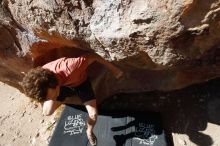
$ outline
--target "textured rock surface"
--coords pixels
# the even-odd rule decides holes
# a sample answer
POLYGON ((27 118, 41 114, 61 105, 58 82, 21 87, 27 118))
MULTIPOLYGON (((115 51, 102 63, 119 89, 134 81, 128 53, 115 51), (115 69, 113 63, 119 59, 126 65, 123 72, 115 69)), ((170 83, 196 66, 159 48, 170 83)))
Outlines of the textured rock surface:
POLYGON ((107 59, 111 60, 125 71, 125 76, 120 81, 115 80, 112 75, 98 65, 91 66, 90 73, 93 83, 98 98, 102 99, 117 92, 151 91, 154 90, 171 90, 184 87, 194 83, 202 82, 220 76, 219 64, 220 58, 219 44, 220 40, 220 2, 217 0, 162 0, 158 1, 150 0, 142 0, 138 1, 132 0, 72 0, 67 1, 57 0, 36 1, 30 0, 2 0, 0 7, 0 62, 0 80, 19 88, 18 82, 22 79, 24 73, 31 68, 63 56, 74 56, 82 54, 85 51, 94 51, 107 59), (92 46, 87 45, 85 41, 92 46))

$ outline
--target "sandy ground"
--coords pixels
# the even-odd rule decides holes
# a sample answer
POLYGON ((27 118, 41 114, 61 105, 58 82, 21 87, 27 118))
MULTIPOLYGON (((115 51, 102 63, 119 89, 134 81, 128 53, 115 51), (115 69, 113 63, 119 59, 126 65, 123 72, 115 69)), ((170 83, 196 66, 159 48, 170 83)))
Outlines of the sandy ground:
POLYGON ((41 106, 37 104, 30 101, 28 97, 21 93, 16 89, 0 82, 0 110, 1 108, 0 117, 0 146, 47 146, 49 141, 51 137, 52 132, 56 124, 57 118, 57 114, 50 116, 42 116, 42 111, 41 106))
MULTIPOLYGON (((220 146, 220 86, 212 85, 215 87, 219 87, 214 89, 206 88, 206 86, 196 87, 192 87, 179 91, 168 93, 154 93, 119 95, 104 103, 100 108, 106 107, 113 108, 127 109, 129 107, 135 110, 152 110, 161 112, 163 121, 164 127, 170 137, 170 139, 175 146, 220 146)), ((47 146, 49 142, 57 120, 62 110, 62 108, 52 116, 42 116, 42 111, 41 106, 30 101, 29 98, 24 95, 14 88, 0 82, 0 110, 0 146, 47 146)), ((218 80, 216 83, 220 83, 218 80)))

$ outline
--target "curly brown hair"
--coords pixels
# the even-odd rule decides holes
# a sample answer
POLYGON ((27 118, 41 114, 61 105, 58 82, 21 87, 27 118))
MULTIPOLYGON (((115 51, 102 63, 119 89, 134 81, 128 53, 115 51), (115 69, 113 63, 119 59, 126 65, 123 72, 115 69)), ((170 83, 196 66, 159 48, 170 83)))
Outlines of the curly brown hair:
POLYGON ((38 101, 41 102, 45 100, 47 95, 47 89, 50 88, 54 88, 58 85, 58 81, 54 73, 51 71, 47 69, 44 69, 40 67, 39 67, 32 69, 27 73, 23 79, 22 84, 24 91, 25 94, 33 99, 38 101))

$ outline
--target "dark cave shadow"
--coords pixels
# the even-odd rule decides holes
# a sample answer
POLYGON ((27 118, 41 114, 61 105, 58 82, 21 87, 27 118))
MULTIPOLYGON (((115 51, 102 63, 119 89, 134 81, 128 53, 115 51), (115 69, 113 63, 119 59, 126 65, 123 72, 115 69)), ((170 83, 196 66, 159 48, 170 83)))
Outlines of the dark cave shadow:
POLYGON ((155 91, 151 92, 135 93, 131 93, 127 94, 123 93, 115 95, 114 98, 110 98, 106 100, 100 107, 100 109, 118 109, 123 110, 146 111, 153 111, 160 112, 162 116, 163 126, 168 136, 171 145, 173 145, 172 138, 172 133, 185 134, 189 136, 190 141, 200 146, 211 146, 213 143, 213 139, 208 135, 202 133, 199 131, 203 131, 207 128, 207 124, 210 123, 220 125, 220 77, 201 84, 193 85, 183 89, 169 92, 163 92, 155 91))

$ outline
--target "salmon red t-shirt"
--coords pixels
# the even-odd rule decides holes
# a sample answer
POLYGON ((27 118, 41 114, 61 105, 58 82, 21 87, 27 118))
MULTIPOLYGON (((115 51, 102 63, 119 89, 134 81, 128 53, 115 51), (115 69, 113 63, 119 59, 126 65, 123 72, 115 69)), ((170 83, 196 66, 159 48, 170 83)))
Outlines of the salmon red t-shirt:
POLYGON ((42 66, 44 69, 48 69, 56 74, 56 76, 58 79, 60 86, 68 86, 75 87, 79 85, 87 79, 87 74, 88 60, 83 56, 75 58, 68 58, 64 57, 48 63, 42 66))

